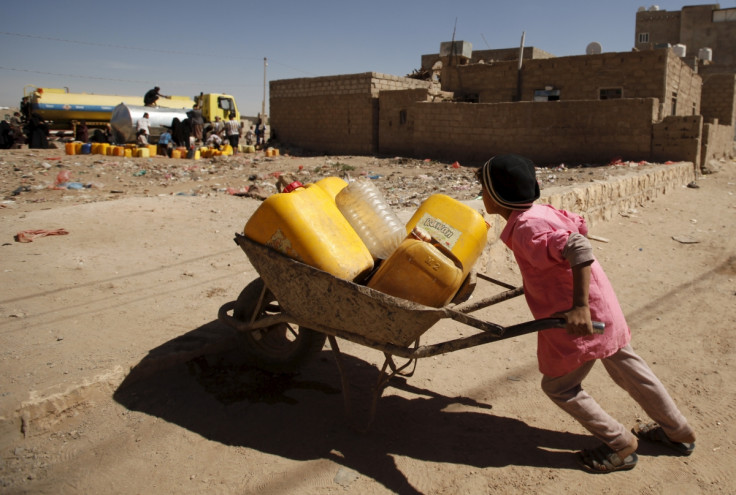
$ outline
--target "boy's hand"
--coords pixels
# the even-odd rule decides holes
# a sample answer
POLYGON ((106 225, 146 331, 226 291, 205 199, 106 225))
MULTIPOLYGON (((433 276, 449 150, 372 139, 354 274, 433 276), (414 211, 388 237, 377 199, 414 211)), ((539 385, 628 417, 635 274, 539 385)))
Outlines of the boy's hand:
POLYGON ((567 311, 556 314, 553 317, 565 318, 567 323, 566 330, 568 334, 578 336, 592 335, 594 333, 590 313, 590 308, 587 306, 575 306, 567 311))

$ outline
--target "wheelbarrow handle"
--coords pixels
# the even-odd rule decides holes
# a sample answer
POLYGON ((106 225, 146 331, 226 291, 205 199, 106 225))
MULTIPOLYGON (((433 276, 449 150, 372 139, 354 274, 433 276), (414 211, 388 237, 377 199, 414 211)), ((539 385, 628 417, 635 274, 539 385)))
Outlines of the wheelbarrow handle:
MULTIPOLYGON (((566 320, 563 318, 549 318, 544 320, 551 323, 557 323, 549 326, 552 327, 566 328, 566 320)), ((603 334, 605 330, 605 322, 593 321, 592 324, 594 334, 603 334)))

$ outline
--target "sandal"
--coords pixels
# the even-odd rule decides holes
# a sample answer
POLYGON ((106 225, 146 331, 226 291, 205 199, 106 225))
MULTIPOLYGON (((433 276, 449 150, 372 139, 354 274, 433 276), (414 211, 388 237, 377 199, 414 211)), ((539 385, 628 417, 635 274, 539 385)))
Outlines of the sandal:
POLYGON ((613 450, 608 446, 603 444, 594 449, 580 451, 576 454, 578 461, 585 470, 595 473, 605 473, 632 469, 636 466, 638 459, 637 453, 633 453, 623 459, 613 450))
POLYGON ((637 438, 665 446, 682 456, 687 456, 691 455, 695 447, 695 443, 684 443, 671 441, 660 425, 654 422, 643 424, 639 424, 630 430, 637 438))

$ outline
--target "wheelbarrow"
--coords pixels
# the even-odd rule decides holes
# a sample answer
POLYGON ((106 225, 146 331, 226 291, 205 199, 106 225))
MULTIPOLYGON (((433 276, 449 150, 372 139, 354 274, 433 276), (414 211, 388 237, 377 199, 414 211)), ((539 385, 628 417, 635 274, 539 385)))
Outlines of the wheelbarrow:
MULTIPOLYGON (((565 320, 561 318, 540 319, 505 327, 476 318, 469 313, 523 295, 523 288, 510 285, 478 273, 471 272, 452 303, 440 308, 433 308, 388 295, 360 284, 345 280, 286 256, 275 250, 255 242, 240 234, 236 234, 235 241, 243 250, 260 276, 245 287, 236 301, 226 303, 219 310, 217 319, 238 331, 246 355, 255 366, 271 372, 294 372, 324 347, 325 340, 329 341, 340 373, 343 396, 347 417, 352 417, 349 382, 337 340, 339 338, 380 351, 385 358, 373 389, 367 429, 374 419, 378 399, 395 375, 410 377, 414 373, 418 359, 430 357, 551 328, 565 327, 565 320), (479 330, 472 335, 429 345, 419 345, 420 337, 437 322, 446 317, 479 330), (473 302, 468 301, 478 279, 500 286, 503 291, 487 298, 473 302), (398 366, 394 358, 402 358, 407 361, 398 366)), ((603 323, 594 322, 594 328, 602 332, 603 323)))

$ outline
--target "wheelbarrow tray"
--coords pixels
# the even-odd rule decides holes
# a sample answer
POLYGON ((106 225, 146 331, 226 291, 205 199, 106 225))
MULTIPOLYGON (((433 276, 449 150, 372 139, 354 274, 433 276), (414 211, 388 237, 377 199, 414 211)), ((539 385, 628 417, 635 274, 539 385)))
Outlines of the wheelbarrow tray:
POLYGON ((245 252, 251 263, 284 310, 302 326, 321 330, 333 329, 327 332, 338 336, 345 331, 362 336, 372 341, 408 347, 439 320, 448 317, 448 310, 444 308, 433 308, 395 297, 338 277, 288 257, 277 251, 253 241, 242 235, 237 235, 235 241, 245 252))

